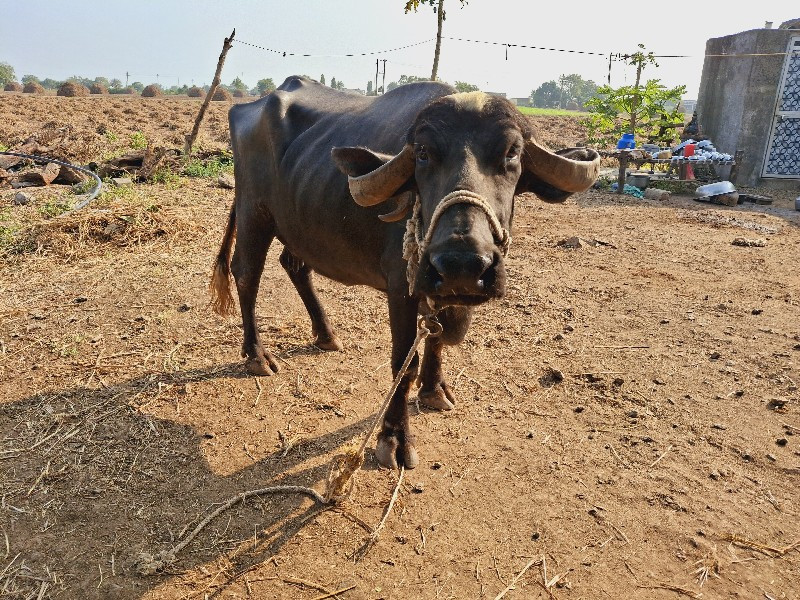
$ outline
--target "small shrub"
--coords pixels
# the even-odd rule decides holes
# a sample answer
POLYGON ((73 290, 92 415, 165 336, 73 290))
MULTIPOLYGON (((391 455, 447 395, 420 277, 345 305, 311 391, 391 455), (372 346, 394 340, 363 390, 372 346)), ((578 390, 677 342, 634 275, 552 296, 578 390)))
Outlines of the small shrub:
POLYGON ((183 170, 183 174, 189 177, 202 177, 211 178, 218 177, 224 173, 233 173, 233 156, 227 153, 222 155, 217 156, 204 160, 195 159, 187 163, 183 170))
POLYGON ((151 183, 156 183, 163 184, 171 188, 177 187, 180 182, 180 176, 166 167, 161 167, 153 173, 150 179, 151 183))
POLYGON ((137 131, 130 135, 130 144, 129 144, 132 149, 144 149, 147 147, 148 143, 147 139, 143 133, 139 131, 137 131))
POLYGON ((60 215, 67 211, 72 207, 71 203, 60 199, 54 199, 46 202, 38 208, 39 213, 46 218, 52 218, 60 215))

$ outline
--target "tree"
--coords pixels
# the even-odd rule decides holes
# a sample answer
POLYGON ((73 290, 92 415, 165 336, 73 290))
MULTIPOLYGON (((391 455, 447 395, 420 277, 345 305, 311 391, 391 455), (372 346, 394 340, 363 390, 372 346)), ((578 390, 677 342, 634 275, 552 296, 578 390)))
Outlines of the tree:
POLYGON ((108 79, 104 77, 96 77, 93 82, 106 88, 110 88, 110 84, 108 79))
POLYGON ((338 88, 337 87, 337 82, 335 77, 332 77, 331 80, 330 87, 332 87, 334 89, 338 88))
POLYGON ((119 89, 122 87, 122 83, 120 79, 114 78, 110 80, 110 86, 109 84, 110 89, 119 89))
POLYGON ((609 86, 601 86, 597 91, 597 96, 587 101, 585 105, 591 113, 583 122, 587 129, 589 143, 602 146, 613 146, 623 133, 633 133, 636 139, 669 146, 675 136, 675 125, 682 123, 684 118, 683 114, 678 107, 678 103, 685 90, 685 85, 669 89, 662 85, 658 79, 652 79, 643 84, 613 88, 609 86))
POLYGON ((63 83, 62 81, 51 79, 53 78, 46 78, 40 82, 42 86, 47 89, 58 89, 63 83))
POLYGON ((531 101, 535 107, 544 108, 551 108, 559 102, 560 89, 557 83, 553 79, 542 84, 535 90, 531 92, 531 101))
POLYGON ((138 92, 141 93, 145 86, 140 82, 136 81, 131 84, 131 87, 138 92))
POLYGON ((458 92, 468 92, 479 91, 479 87, 477 85, 466 83, 467 82, 456 81, 454 86, 458 92))
POLYGON ((11 82, 16 81, 16 78, 14 68, 9 64, 4 62, 0 62, 0 85, 4 85, 11 82))
POLYGON ((266 78, 258 81, 256 86, 258 90, 259 94, 262 94, 274 91, 276 87, 272 79, 273 78, 266 78))
POLYGON ((36 83, 41 84, 41 81, 35 76, 31 74, 27 74, 22 77, 21 82, 26 85, 29 83, 36 83))
POLYGON ((576 74, 564 75, 563 73, 559 78, 559 104, 561 108, 565 108, 569 102, 573 100, 578 103, 579 107, 583 107, 586 101, 595 95, 598 86, 592 81, 583 79, 580 75, 576 74))
MULTIPOLYGON (((442 35, 442 27, 443 23, 446 18, 446 13, 444 9, 444 0, 405 0, 405 13, 412 11, 417 12, 420 4, 429 4, 437 15, 437 35, 435 49, 434 59, 430 81, 437 81, 442 35)), ((467 4, 467 0, 460 0, 462 7, 467 4)))
POLYGON ((326 84, 325 74, 321 74, 319 82, 324 85, 326 84))
POLYGON ((373 87, 373 83, 371 80, 367 82, 366 89, 366 94, 367 96, 371 96, 375 95, 373 87))
POLYGON ((228 87, 231 91, 239 90, 243 92, 248 92, 248 86, 237 76, 231 83, 228 87))

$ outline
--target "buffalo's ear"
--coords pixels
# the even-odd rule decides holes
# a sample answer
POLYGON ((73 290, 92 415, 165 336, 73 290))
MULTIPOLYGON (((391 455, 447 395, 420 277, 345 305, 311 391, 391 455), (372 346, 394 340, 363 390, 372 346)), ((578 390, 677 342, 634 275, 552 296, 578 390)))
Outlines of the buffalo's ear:
POLYGON ((332 149, 331 155, 334 162, 340 171, 351 177, 358 177, 374 171, 390 160, 392 155, 377 153, 363 147, 337 147, 332 149))
POLYGON ((574 193, 584 191, 594 183, 599 172, 600 157, 596 151, 586 148, 567 148, 553 153, 534 141, 527 143, 523 160, 523 170, 516 188, 516 193, 532 192, 546 202, 562 202, 574 193))
POLYGON ((339 169, 348 176, 348 183, 351 194, 356 203, 362 206, 374 206, 402 192, 413 189, 414 183, 415 156, 411 146, 406 145, 400 153, 394 156, 377 153, 363 147, 341 147, 332 149, 332 158, 339 169))

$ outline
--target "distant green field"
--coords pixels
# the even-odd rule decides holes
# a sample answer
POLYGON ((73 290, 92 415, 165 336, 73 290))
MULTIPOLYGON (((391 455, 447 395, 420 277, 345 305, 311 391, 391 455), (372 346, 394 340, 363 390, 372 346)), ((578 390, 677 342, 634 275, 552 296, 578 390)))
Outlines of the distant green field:
POLYGON ((526 115, 537 116, 559 116, 582 117, 588 116, 589 112, 574 111, 563 109, 534 108, 532 107, 518 107, 519 111, 526 115))

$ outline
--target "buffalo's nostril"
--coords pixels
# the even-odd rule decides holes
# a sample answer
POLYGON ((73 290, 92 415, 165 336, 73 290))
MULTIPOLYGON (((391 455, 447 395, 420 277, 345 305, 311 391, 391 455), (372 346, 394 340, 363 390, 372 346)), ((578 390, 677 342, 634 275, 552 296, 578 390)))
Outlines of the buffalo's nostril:
POLYGON ((432 287, 435 293, 447 295, 454 294, 483 294, 489 286, 492 276, 490 272, 494 262, 494 256, 467 252, 445 252, 430 255, 429 261, 432 268, 430 272, 432 287))

